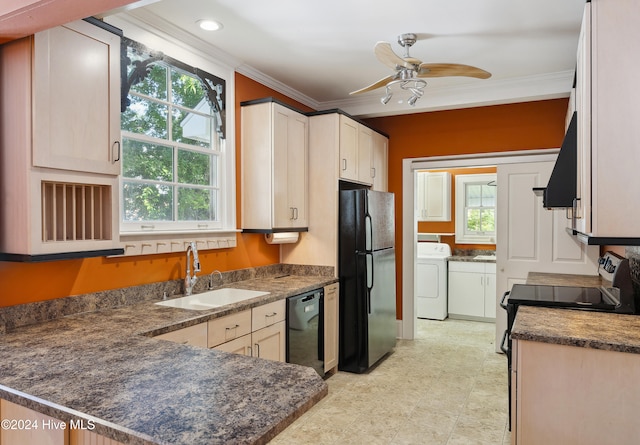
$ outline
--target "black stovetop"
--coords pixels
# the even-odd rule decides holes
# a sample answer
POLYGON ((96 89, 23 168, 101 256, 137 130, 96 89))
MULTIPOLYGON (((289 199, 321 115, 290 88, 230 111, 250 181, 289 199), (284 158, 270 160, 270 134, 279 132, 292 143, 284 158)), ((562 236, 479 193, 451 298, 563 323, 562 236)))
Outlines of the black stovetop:
POLYGON ((512 289, 508 299, 508 304, 551 307, 562 307, 607 310, 613 311, 616 307, 616 303, 599 288, 585 287, 561 286, 533 285, 515 284, 512 289))

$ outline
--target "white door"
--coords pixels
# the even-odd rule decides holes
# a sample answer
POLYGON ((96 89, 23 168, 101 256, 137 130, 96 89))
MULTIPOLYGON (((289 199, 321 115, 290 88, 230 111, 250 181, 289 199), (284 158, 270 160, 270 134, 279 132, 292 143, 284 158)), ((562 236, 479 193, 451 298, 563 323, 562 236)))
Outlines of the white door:
MULTIPOLYGON (((496 264, 497 268, 496 283, 496 304, 499 304, 503 294, 511 288, 513 284, 525 283, 529 272, 539 272, 567 274, 597 275, 598 246, 587 246, 579 242, 565 230, 572 223, 566 218, 564 209, 548 210, 542 207, 542 198, 534 195, 531 188, 547 186, 554 162, 533 162, 525 163, 499 165, 497 169, 498 196, 496 264)), ((506 311, 497 307, 496 318, 496 351, 499 351, 502 336, 506 328, 506 311)))

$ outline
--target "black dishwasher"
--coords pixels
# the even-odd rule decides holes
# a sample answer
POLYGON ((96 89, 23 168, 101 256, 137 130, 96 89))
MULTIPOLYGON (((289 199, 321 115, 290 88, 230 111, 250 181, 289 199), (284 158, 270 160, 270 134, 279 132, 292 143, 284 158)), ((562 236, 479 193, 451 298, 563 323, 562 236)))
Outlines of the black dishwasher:
POLYGON ((322 288, 287 298, 287 345, 286 356, 287 362, 311 367, 315 369, 319 375, 324 376, 324 313, 323 306, 324 292, 322 288))

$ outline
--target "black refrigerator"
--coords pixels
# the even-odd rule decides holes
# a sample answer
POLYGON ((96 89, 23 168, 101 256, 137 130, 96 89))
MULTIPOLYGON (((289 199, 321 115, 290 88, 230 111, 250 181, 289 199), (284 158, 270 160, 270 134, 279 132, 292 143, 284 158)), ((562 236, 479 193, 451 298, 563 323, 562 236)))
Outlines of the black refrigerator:
POLYGON ((358 373, 363 373, 394 348, 396 341, 396 306, 394 204, 394 194, 361 189, 345 190, 347 186, 341 185, 339 204, 339 259, 338 263, 340 284, 339 328, 339 370, 358 373))

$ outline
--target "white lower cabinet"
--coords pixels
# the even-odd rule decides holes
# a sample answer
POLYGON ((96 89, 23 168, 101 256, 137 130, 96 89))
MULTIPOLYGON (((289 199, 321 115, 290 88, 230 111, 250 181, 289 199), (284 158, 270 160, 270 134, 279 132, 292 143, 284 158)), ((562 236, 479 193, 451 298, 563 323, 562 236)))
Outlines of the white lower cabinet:
POLYGON ((95 423, 85 420, 73 420, 69 422, 65 422, 0 398, 0 418, 4 421, 3 426, 0 430, 0 444, 13 445, 25 444, 60 445, 123 445, 122 443, 98 434, 92 431, 95 427, 95 423))
POLYGON ((449 316, 453 318, 489 319, 494 320, 496 316, 496 263, 450 261, 448 267, 448 308, 449 316))
POLYGON ((231 315, 215 319, 208 322, 208 347, 227 352, 235 353, 284 362, 286 361, 286 300, 280 300, 231 315))
POLYGON ((199 347, 208 347, 207 323, 201 323, 199 324, 180 329, 156 336, 155 338, 173 342, 183 344, 187 344, 199 347))
POLYGON ((338 366, 338 341, 339 329, 338 325, 339 309, 339 284, 335 283, 324 287, 324 369, 325 373, 338 366))
POLYGON ((517 445, 557 444, 570 445, 637 444, 640 437, 640 424, 637 420, 637 409, 640 398, 640 387, 634 383, 640 373, 640 355, 636 354, 514 339, 512 345, 511 443, 517 445))

